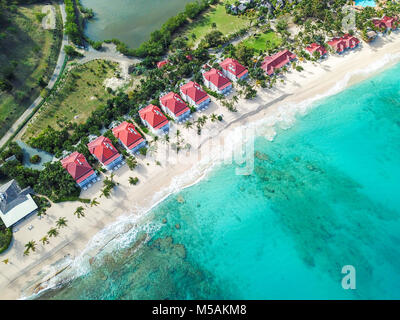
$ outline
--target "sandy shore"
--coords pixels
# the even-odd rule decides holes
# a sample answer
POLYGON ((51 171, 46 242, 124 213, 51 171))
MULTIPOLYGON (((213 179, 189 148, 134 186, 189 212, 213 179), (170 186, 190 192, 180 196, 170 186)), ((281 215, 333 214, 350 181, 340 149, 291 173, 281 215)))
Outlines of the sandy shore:
MULTIPOLYGON (((0 299, 15 299, 29 295, 46 286, 37 284, 42 283, 70 264, 74 257, 82 256, 83 251, 88 260, 97 253, 98 247, 92 246, 94 236, 100 231, 119 219, 128 216, 133 221, 144 214, 153 205, 171 193, 198 180, 214 162, 221 159, 221 154, 227 154, 228 146, 237 145, 237 140, 243 139, 238 129, 263 121, 257 134, 263 134, 269 139, 273 139, 276 127, 287 128, 292 125, 295 115, 305 113, 313 101, 338 92, 355 83, 363 80, 400 61, 400 36, 398 32, 379 39, 370 45, 363 43, 362 47, 341 56, 330 56, 321 63, 302 63, 304 72, 290 71, 284 78, 284 83, 280 83, 273 89, 260 89, 256 99, 249 101, 240 99, 237 105, 238 113, 230 112, 214 100, 207 111, 203 111, 200 115, 215 113, 224 115, 224 121, 208 122, 203 129, 201 137, 197 135, 196 128, 186 129, 181 125, 172 125, 171 131, 179 129, 185 142, 191 145, 190 151, 183 150, 178 154, 169 148, 176 139, 176 135, 171 132, 169 144, 163 143, 162 138, 156 144, 157 151, 145 158, 139 156, 139 166, 131 172, 125 165, 116 172, 114 180, 119 183, 109 199, 100 198, 101 181, 87 191, 82 192, 81 198, 97 198, 101 205, 93 207, 74 202, 53 204, 46 216, 40 219, 35 215, 17 226, 12 245, 6 252, 0 255, 0 260, 9 259, 9 264, 0 263, 0 299), (39 241, 55 223, 59 217, 66 217, 69 226, 61 229, 58 237, 50 239, 50 243, 43 246, 39 241), (27 256, 23 256, 24 244, 31 240, 35 240, 37 244, 36 252, 32 252, 27 256), (72 214, 79 205, 85 206, 85 217, 79 219, 72 214), (141 180, 137 186, 129 186, 129 177, 137 177, 141 180), (92 250, 87 250, 90 241, 92 250)), ((192 120, 200 116, 195 114, 192 120)))

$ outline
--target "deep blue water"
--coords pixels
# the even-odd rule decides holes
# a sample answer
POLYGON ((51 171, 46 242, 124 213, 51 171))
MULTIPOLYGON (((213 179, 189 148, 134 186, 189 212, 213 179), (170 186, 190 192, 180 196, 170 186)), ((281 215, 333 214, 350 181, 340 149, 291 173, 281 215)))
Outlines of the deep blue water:
POLYGON ((48 292, 42 298, 59 299, 312 299, 400 299, 400 84, 399 80, 400 64, 393 68, 320 102, 310 113, 298 119, 293 127, 285 131, 279 131, 273 143, 259 136, 255 143, 255 169, 250 176, 235 175, 236 165, 220 165, 198 184, 172 195, 155 208, 148 217, 159 229, 150 234, 151 240, 139 246, 137 241, 145 235, 140 233, 125 249, 111 251, 93 264, 91 272, 76 279, 60 289, 48 292), (344 290, 341 286, 343 265, 353 265, 356 270, 356 290, 344 290))

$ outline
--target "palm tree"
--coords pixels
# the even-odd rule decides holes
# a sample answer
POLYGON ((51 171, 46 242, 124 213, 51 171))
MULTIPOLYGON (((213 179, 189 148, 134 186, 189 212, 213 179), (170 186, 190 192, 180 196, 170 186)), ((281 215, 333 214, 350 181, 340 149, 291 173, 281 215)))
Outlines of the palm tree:
POLYGON ((37 216, 41 217, 42 215, 46 215, 46 209, 44 208, 40 208, 37 214, 37 216))
POLYGON ((99 201, 98 203, 97 198, 93 198, 90 203, 90 207, 91 207, 99 205, 99 201))
POLYGON ((129 168, 132 170, 137 166, 137 162, 136 158, 132 157, 134 156, 129 156, 126 161, 129 168))
POLYGON ((36 242, 33 240, 30 241, 26 244, 25 245, 26 251, 25 249, 24 255, 28 255, 30 250, 35 251, 36 249, 36 242))
POLYGON ((65 217, 60 217, 56 222, 56 224, 59 229, 63 227, 66 227, 67 225, 67 221, 65 217))
POLYGON ((184 123, 184 127, 187 129, 189 129, 193 127, 193 123, 189 121, 187 121, 184 123))
POLYGON ((214 122, 218 119, 216 114, 214 113, 213 112, 210 116, 211 123, 212 122, 214 122))
POLYGON ((42 242, 43 246, 44 245, 49 243, 49 241, 47 237, 48 236, 44 236, 44 237, 39 240, 42 242))
POLYGON ((52 228, 48 231, 47 235, 48 233, 49 237, 57 237, 57 236, 59 233, 56 228, 52 228))
POLYGON ((137 177, 133 178, 135 177, 129 177, 129 183, 132 185, 136 185, 138 183, 139 179, 137 177))
POLYGON ((154 136, 153 141, 152 139, 151 143, 158 143, 156 142, 160 139, 159 138, 156 134, 156 136, 154 136))
POLYGON ((232 98, 232 100, 235 102, 233 103, 237 103, 239 99, 238 99, 237 95, 234 95, 232 98))
MULTIPOLYGON (((75 210, 74 215, 78 216, 76 217, 79 218, 80 218, 85 216, 84 211, 84 207, 80 206, 75 210)), ((106 189, 103 189, 103 193, 104 191, 106 189)))
POLYGON ((163 136, 163 138, 162 142, 165 143, 165 144, 170 142, 170 138, 168 134, 167 134, 163 136))

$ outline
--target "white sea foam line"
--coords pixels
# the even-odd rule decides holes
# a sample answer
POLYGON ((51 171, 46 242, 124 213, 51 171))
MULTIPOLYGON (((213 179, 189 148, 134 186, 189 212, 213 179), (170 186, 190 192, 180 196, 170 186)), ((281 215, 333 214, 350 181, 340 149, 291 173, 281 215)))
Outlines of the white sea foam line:
POLYGON ((376 61, 366 68, 346 73, 343 79, 337 83, 324 93, 316 95, 301 102, 282 105, 283 104, 277 106, 279 113, 276 115, 269 115, 262 119, 253 122, 250 126, 254 126, 260 133, 260 135, 266 135, 267 139, 271 141, 277 134, 275 129, 278 125, 282 129, 286 130, 293 126, 296 119, 296 115, 301 115, 303 116, 308 112, 315 107, 314 103, 330 96, 337 94, 347 88, 352 77, 359 75, 369 75, 381 69, 387 65, 400 59, 400 53, 393 54, 385 54, 382 59, 376 61), (268 125, 268 129, 264 126, 268 125))
MULTIPOLYGON (((48 286, 36 294, 32 295, 31 298, 47 290, 66 283, 89 272, 91 267, 89 261, 91 257, 88 253, 97 247, 102 248, 107 237, 116 240, 117 238, 122 239, 117 244, 125 243, 127 246, 135 239, 137 235, 142 229, 135 230, 132 237, 131 232, 119 233, 121 229, 117 227, 127 223, 137 225, 148 213, 171 195, 194 185, 204 179, 212 170, 215 166, 220 164, 223 159, 214 157, 207 157, 197 164, 203 169, 201 171, 197 168, 174 178, 168 187, 156 193, 153 197, 152 206, 145 208, 136 207, 136 209, 139 215, 130 214, 121 216, 113 223, 99 231, 88 243, 80 255, 73 259, 69 258, 71 274, 66 278, 62 273, 50 279, 48 286), (129 234, 128 241, 126 237, 121 237, 122 234, 129 234)), ((265 135, 269 141, 272 141, 277 134, 274 128, 279 125, 281 129, 287 129, 294 125, 296 114, 304 115, 313 108, 313 103, 338 93, 347 88, 349 82, 353 76, 360 75, 367 75, 375 72, 388 64, 400 59, 400 53, 394 54, 385 54, 382 59, 377 61, 366 68, 347 73, 344 78, 324 93, 316 95, 299 103, 286 104, 277 106, 279 113, 276 115, 269 115, 264 118, 247 125, 247 127, 252 127, 265 135)), ((238 134, 232 134, 229 138, 233 137, 237 139, 231 139, 232 146, 240 147, 242 143, 238 134)), ((233 133, 239 133, 243 126, 233 128, 233 133)), ((157 228, 148 230, 149 233, 157 231, 161 226, 157 228)), ((141 227, 150 226, 151 223, 141 225, 141 227)), ((112 248, 117 250, 124 247, 124 246, 112 248)), ((133 231, 132 227, 129 231, 133 231)))

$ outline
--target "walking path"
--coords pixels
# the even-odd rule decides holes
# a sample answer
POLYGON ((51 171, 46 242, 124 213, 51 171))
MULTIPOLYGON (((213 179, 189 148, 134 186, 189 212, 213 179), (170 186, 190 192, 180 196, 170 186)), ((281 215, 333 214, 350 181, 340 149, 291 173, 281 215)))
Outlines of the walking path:
POLYGON ((100 51, 95 50, 91 47, 87 50, 77 50, 85 56, 78 61, 79 64, 84 64, 91 61, 99 59, 103 60, 107 60, 119 63, 121 68, 121 72, 124 78, 128 78, 129 72, 129 67, 134 64, 139 63, 141 59, 128 57, 120 53, 116 49, 116 45, 112 44, 103 43, 102 48, 100 51))
MULTIPOLYGON (((4 146, 7 142, 18 129, 21 124, 28 118, 36 107, 42 102, 43 99, 40 95, 28 108, 12 126, 7 132, 0 140, 0 148, 4 146)), ((55 69, 53 74, 46 88, 49 90, 52 89, 56 81, 60 74, 65 58, 64 46, 68 44, 68 37, 63 33, 63 37, 59 55, 55 69)), ((66 18, 65 5, 61 2, 60 7, 63 24, 64 25, 66 18)))

